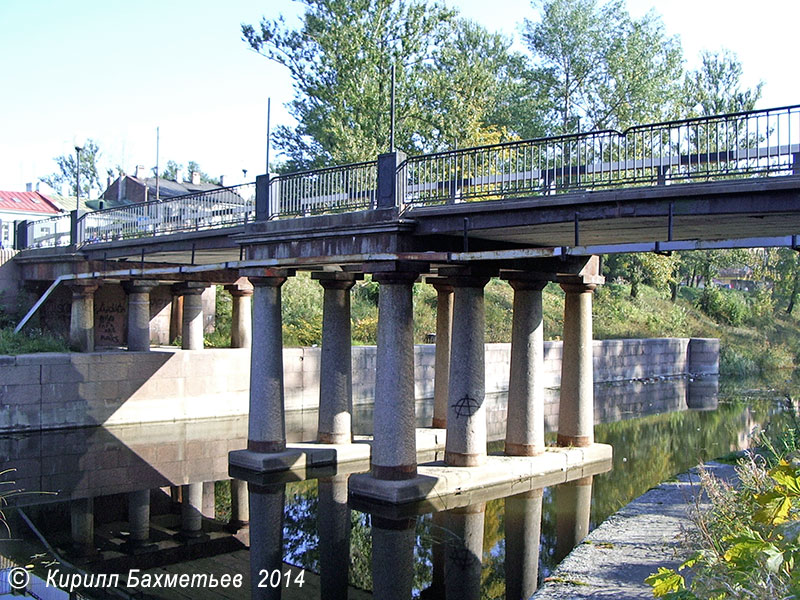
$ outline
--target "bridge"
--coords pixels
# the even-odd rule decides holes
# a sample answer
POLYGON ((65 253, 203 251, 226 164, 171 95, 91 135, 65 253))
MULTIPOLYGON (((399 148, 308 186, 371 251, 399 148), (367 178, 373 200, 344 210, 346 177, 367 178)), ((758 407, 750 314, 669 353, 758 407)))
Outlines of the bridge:
POLYGON ((526 472, 530 465, 498 468, 487 455, 484 397, 483 288, 491 276, 507 279, 515 290, 506 455, 552 459, 544 444, 542 404, 542 290, 547 281, 557 281, 566 292, 558 443, 568 464, 571 449, 579 448, 581 467, 610 457, 610 450, 593 442, 591 296, 603 280, 596 254, 731 247, 800 246, 800 105, 780 108, 637 126, 624 132, 598 131, 410 157, 398 151, 383 154, 374 161, 276 176, 262 175, 254 183, 208 193, 23 224, 24 251, 17 256, 24 278, 62 281, 73 286, 70 332, 77 346, 91 350, 93 323, 92 295, 101 281, 123 280, 128 298, 128 347, 141 352, 149 349, 149 293, 162 282, 182 281, 184 348, 202 349, 202 310, 197 293, 210 282, 230 284, 246 276, 255 293, 236 288, 237 336, 252 341, 248 450, 231 453, 231 465, 260 472, 283 468, 292 461, 284 430, 280 286, 298 269, 309 270, 324 289, 319 441, 323 445, 345 446, 352 439, 349 290, 366 273, 380 284, 374 437, 370 474, 351 478, 351 493, 393 504, 451 492, 453 477, 417 465, 414 426, 412 284, 422 277, 438 290, 435 427, 446 428, 446 468, 485 466, 489 471, 526 472), (252 333, 248 318, 250 292, 253 296, 252 333))

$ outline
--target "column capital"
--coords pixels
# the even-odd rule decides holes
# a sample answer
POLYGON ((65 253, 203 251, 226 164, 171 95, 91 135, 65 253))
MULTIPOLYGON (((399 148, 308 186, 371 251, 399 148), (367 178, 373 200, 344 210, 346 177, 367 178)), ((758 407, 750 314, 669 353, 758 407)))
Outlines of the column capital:
POLYGON ((389 260, 385 261, 376 261, 364 263, 362 267, 362 272, 373 274, 373 280, 379 281, 376 276, 387 276, 382 280, 386 283, 393 283, 389 280, 392 274, 396 274, 398 278, 397 284, 407 280, 413 274, 415 281, 421 274, 430 272, 430 264, 426 262, 405 260, 389 260))
POLYGON ((255 267, 253 268, 245 268, 239 270, 239 274, 243 277, 248 278, 253 285, 256 285, 254 279, 266 279, 281 278, 285 279, 295 275, 296 269, 264 267, 255 267))
POLYGON ((85 297, 94 293, 99 288, 99 281, 88 279, 79 279, 65 282, 66 286, 71 289, 74 297, 85 297))
POLYGON ((226 285, 223 288, 235 297, 248 296, 253 295, 254 287, 247 277, 240 277, 235 283, 226 285))
POLYGON ((123 289, 127 294, 136 293, 150 293, 152 289, 158 286, 159 282, 155 280, 126 280, 121 283, 123 289))
POLYGON ((437 292, 444 293, 453 293, 453 287, 445 278, 439 277, 427 277, 424 279, 425 283, 432 285, 437 292))
POLYGON ((501 274, 501 278, 509 283, 514 290, 525 290, 540 291, 550 282, 556 280, 556 275, 552 273, 533 271, 506 271, 501 274))
POLYGON ((364 278, 363 273, 355 273, 338 271, 336 272, 324 272, 311 272, 311 278, 318 281, 324 289, 333 289, 348 290, 352 288, 356 281, 364 278))
POLYGON ((605 279, 601 276, 565 276, 563 277, 559 276, 558 282, 560 286, 565 292, 572 293, 590 293, 594 291, 598 285, 604 284, 605 279))
POLYGON ((198 295, 203 293, 210 284, 202 282, 183 282, 172 285, 172 290, 174 294, 182 296, 187 295, 198 295))

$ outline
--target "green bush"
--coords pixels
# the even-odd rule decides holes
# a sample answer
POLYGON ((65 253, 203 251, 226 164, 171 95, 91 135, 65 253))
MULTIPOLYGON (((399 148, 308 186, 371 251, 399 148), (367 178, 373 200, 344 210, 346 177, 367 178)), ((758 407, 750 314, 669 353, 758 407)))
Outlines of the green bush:
POLYGON ((726 290, 711 286, 705 288, 697 301, 697 306, 706 314, 713 319, 719 322, 734 326, 738 326, 742 324, 748 314, 748 306, 737 292, 726 290))
POLYGON ((69 352, 68 343, 64 339, 42 331, 38 329, 31 329, 16 333, 10 328, 0 329, 0 355, 13 355, 42 352, 69 352))

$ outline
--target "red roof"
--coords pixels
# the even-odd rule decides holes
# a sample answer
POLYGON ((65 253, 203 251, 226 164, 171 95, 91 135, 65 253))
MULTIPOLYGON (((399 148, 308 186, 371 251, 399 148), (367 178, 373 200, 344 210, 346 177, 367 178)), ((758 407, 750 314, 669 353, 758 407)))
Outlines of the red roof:
POLYGON ((55 214, 61 212, 57 206, 48 198, 44 195, 38 192, 28 192, 0 191, 0 210, 7 210, 25 212, 35 212, 47 214, 55 214))

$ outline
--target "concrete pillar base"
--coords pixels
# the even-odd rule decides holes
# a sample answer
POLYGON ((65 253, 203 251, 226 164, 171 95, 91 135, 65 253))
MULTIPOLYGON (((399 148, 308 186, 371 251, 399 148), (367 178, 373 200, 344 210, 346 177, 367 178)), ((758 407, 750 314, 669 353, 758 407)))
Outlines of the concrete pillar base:
POLYGON ((445 463, 450 466, 459 467, 473 467, 482 466, 486 461, 486 453, 462 453, 451 451, 445 451, 445 463))
POLYGON ((544 453, 544 447, 537 444, 519 444, 506 441, 504 449, 505 454, 512 456, 537 456, 544 453))
POLYGON ((587 447, 593 444, 593 436, 573 436, 558 434, 557 437, 557 445, 561 447, 587 447))

